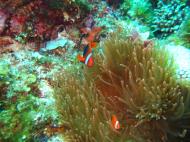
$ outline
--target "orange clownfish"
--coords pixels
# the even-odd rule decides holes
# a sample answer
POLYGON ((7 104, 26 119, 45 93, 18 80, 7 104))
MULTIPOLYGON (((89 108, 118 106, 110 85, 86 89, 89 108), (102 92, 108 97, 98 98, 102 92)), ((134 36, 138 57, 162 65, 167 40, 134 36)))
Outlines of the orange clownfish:
POLYGON ((113 128, 117 130, 120 129, 120 124, 116 116, 117 115, 112 115, 111 119, 112 125, 113 128))
POLYGON ((92 55, 92 47, 93 49, 96 45, 96 43, 94 42, 93 42, 89 43, 89 44, 85 46, 83 53, 83 56, 79 55, 78 54, 77 59, 81 62, 85 63, 88 67, 92 67, 94 65, 94 61, 92 55))
POLYGON ((101 32, 102 28, 103 27, 93 27, 92 29, 88 28, 82 28, 81 31, 83 34, 88 34, 88 36, 84 39, 89 42, 93 42, 97 34, 101 32))

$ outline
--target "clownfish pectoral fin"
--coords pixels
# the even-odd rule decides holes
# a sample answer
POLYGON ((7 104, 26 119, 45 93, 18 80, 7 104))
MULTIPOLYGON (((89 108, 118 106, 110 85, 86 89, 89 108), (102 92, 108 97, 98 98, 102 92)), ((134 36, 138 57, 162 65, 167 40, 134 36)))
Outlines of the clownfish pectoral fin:
POLYGON ((111 119, 112 123, 112 127, 117 130, 120 129, 120 124, 116 116, 114 115, 113 114, 111 119))
POLYGON ((97 45, 97 43, 95 42, 90 42, 89 44, 90 48, 95 48, 97 45))
POLYGON ((77 59, 81 62, 85 62, 85 58, 79 54, 77 55, 77 59))

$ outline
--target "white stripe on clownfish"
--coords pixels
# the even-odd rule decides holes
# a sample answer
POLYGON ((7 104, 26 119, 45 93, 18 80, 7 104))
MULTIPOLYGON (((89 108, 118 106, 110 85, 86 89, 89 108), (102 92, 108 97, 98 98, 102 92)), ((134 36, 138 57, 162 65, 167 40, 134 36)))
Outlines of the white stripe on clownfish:
POLYGON ((87 65, 89 60, 92 55, 92 53, 88 54, 88 55, 85 60, 85 64, 87 65))
POLYGON ((119 129, 120 128, 119 123, 119 121, 116 121, 114 128, 117 129, 119 129))

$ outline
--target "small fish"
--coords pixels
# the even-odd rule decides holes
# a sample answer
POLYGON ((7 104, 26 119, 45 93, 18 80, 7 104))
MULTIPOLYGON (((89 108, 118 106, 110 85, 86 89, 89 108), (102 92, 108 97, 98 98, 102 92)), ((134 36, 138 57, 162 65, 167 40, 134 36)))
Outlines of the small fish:
POLYGON ((116 116, 117 115, 112 115, 111 119, 113 128, 117 130, 121 129, 120 128, 120 124, 116 116))
POLYGON ((89 42, 93 42, 95 39, 96 35, 100 32, 101 32, 102 28, 100 27, 95 27, 91 29, 89 28, 82 28, 81 31, 83 34, 87 34, 87 37, 84 39, 87 40, 89 42))
POLYGON ((85 63, 88 67, 93 67, 94 63, 94 61, 92 55, 92 49, 93 48, 89 47, 93 45, 89 45, 85 46, 83 53, 83 56, 79 55, 78 54, 77 59, 81 62, 85 63))

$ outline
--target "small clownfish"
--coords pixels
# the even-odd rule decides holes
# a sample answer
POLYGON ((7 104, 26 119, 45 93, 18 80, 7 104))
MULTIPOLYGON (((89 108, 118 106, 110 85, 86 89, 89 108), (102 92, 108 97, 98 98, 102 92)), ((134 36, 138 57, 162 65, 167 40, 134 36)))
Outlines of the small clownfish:
POLYGON ((120 124, 116 116, 117 115, 112 115, 111 120, 113 128, 117 130, 120 129, 120 124))
POLYGON ((94 65, 94 61, 92 55, 92 48, 96 47, 96 43, 94 42, 90 42, 89 44, 85 46, 83 53, 83 56, 79 55, 78 54, 77 59, 81 62, 85 63, 88 67, 92 67, 94 65))

